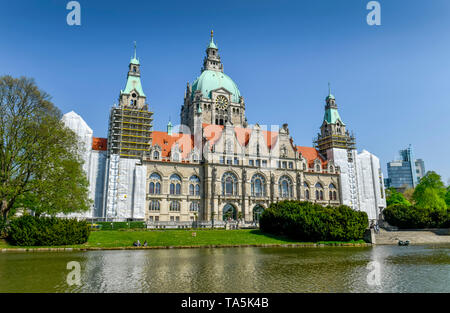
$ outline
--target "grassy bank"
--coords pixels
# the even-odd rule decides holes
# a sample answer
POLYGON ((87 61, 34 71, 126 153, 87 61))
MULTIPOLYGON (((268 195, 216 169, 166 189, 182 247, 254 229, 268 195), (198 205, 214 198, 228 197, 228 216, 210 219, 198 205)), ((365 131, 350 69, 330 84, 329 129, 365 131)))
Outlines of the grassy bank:
MULTIPOLYGON (((256 245, 299 244, 308 244, 313 245, 314 243, 300 242, 291 240, 287 238, 263 233, 259 230, 208 230, 134 230, 98 231, 91 232, 88 243, 81 245, 66 246, 73 248, 109 248, 132 247, 134 242, 138 240, 142 243, 147 240, 148 246, 161 247, 171 246, 175 247, 186 246, 202 246, 215 245, 219 246, 238 245, 256 245), (196 236, 191 235, 196 232, 196 236)), ((0 241, 0 249, 5 248, 28 248, 12 246, 4 241, 0 241)), ((320 242, 318 243, 329 245, 339 244, 342 242, 320 242)), ((365 243, 362 240, 348 243, 365 243)), ((37 247, 28 247, 31 248, 39 248, 37 247)))

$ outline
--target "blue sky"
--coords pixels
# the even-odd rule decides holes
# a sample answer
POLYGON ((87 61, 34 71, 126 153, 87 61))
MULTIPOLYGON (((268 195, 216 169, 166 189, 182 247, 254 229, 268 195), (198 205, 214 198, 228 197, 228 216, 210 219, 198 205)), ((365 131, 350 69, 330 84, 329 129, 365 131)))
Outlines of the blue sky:
POLYGON ((73 110, 80 114, 93 129, 96 136, 106 136, 109 109, 125 86, 128 63, 133 51, 133 41, 137 41, 143 87, 154 115, 154 130, 164 130, 170 115, 173 123, 178 122, 186 83, 194 81, 199 74, 209 37, 210 30, 214 28, 215 40, 219 47, 225 71, 237 84, 246 102, 248 122, 271 125, 287 123, 296 144, 310 146, 321 125, 328 82, 330 82, 343 120, 356 135, 358 150, 365 149, 379 156, 386 174, 386 163, 396 157, 400 149, 412 143, 416 157, 424 159, 427 170, 436 170, 446 183, 450 176, 450 51, 450 1, 446 0, 381 0, 381 26, 369 26, 366 22, 368 0, 341 0, 289 1, 282 0, 180 1, 110 1, 81 0, 81 26, 67 26, 66 0, 0 0, 0 74, 34 77, 38 85, 52 96, 53 101, 64 113, 73 110))

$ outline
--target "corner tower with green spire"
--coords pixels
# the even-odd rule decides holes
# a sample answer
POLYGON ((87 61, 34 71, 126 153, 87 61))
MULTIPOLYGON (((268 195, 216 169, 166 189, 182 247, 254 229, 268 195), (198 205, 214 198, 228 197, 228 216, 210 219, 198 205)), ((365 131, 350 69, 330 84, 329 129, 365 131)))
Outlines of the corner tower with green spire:
POLYGON ((340 149, 351 150, 355 150, 355 139, 353 135, 350 135, 346 129, 346 125, 342 120, 339 114, 337 105, 335 101, 335 96, 331 92, 330 83, 329 88, 328 96, 326 97, 325 112, 320 134, 318 134, 317 138, 314 142, 315 146, 325 158, 329 159, 329 150, 335 148, 340 149))
POLYGON ((147 98, 143 90, 141 82, 140 63, 136 55, 136 41, 134 44, 134 54, 130 61, 125 88, 120 91, 119 99, 119 106, 114 106, 111 110, 108 137, 108 153, 118 155, 127 158, 142 158, 144 153, 150 150, 152 139, 152 117, 153 113, 148 110, 147 98))
POLYGON ((206 53, 201 70, 201 74, 194 82, 191 86, 188 82, 180 116, 181 120, 181 124, 186 125, 193 131, 197 122, 208 124, 246 126, 247 124, 245 116, 245 103, 235 82, 227 75, 223 71, 223 65, 220 58, 218 46, 214 41, 213 31, 211 31, 211 35, 209 43, 206 49, 206 53))

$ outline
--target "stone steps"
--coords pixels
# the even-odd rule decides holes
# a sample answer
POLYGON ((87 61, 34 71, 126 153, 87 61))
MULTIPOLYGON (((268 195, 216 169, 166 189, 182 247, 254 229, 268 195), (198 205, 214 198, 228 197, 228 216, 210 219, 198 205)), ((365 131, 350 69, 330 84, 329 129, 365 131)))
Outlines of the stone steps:
POLYGON ((397 245, 399 240, 405 241, 409 240, 411 244, 418 244, 441 243, 450 243, 450 235, 448 231, 442 230, 419 230, 391 231, 387 231, 381 228, 379 232, 375 234, 376 244, 379 245, 390 245, 394 244, 397 245))

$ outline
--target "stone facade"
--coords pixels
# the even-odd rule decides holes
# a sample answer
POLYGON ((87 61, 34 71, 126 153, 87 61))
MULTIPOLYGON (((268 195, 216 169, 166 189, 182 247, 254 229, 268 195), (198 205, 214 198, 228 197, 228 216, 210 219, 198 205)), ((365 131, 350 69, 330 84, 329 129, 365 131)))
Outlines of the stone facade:
MULTIPOLYGON (((154 221, 177 221, 210 220, 214 218, 220 220, 227 218, 226 211, 231 210, 230 218, 234 219, 241 218, 248 222, 254 221, 260 212, 274 202, 287 199, 313 201, 325 205, 340 205, 339 186, 339 169, 335 167, 333 162, 326 162, 317 154, 312 153, 316 158, 307 159, 302 153, 303 148, 310 153, 312 148, 294 147, 286 126, 277 132, 271 131, 273 145, 269 149, 258 125, 252 128, 242 129, 247 131, 249 137, 242 145, 237 138, 238 130, 231 126, 224 128, 213 144, 215 149, 209 149, 197 163, 188 153, 175 162, 171 153, 155 160, 152 152, 156 152, 161 156, 159 147, 155 145, 149 156, 143 159, 147 169, 147 204, 148 210, 147 219, 154 221), (227 143, 232 143, 232 149, 228 150, 227 143), (176 184, 180 184, 178 195, 176 184), (157 191, 155 183, 160 183, 157 191)), ((203 138, 207 139, 206 133, 208 127, 203 127, 202 132, 203 138)), ((161 137, 161 133, 154 133, 154 139, 161 137)), ((177 149, 173 143, 171 152, 177 149)), ((223 128, 215 126, 216 132, 223 128)), ((186 140, 180 139, 187 147, 186 140)))

